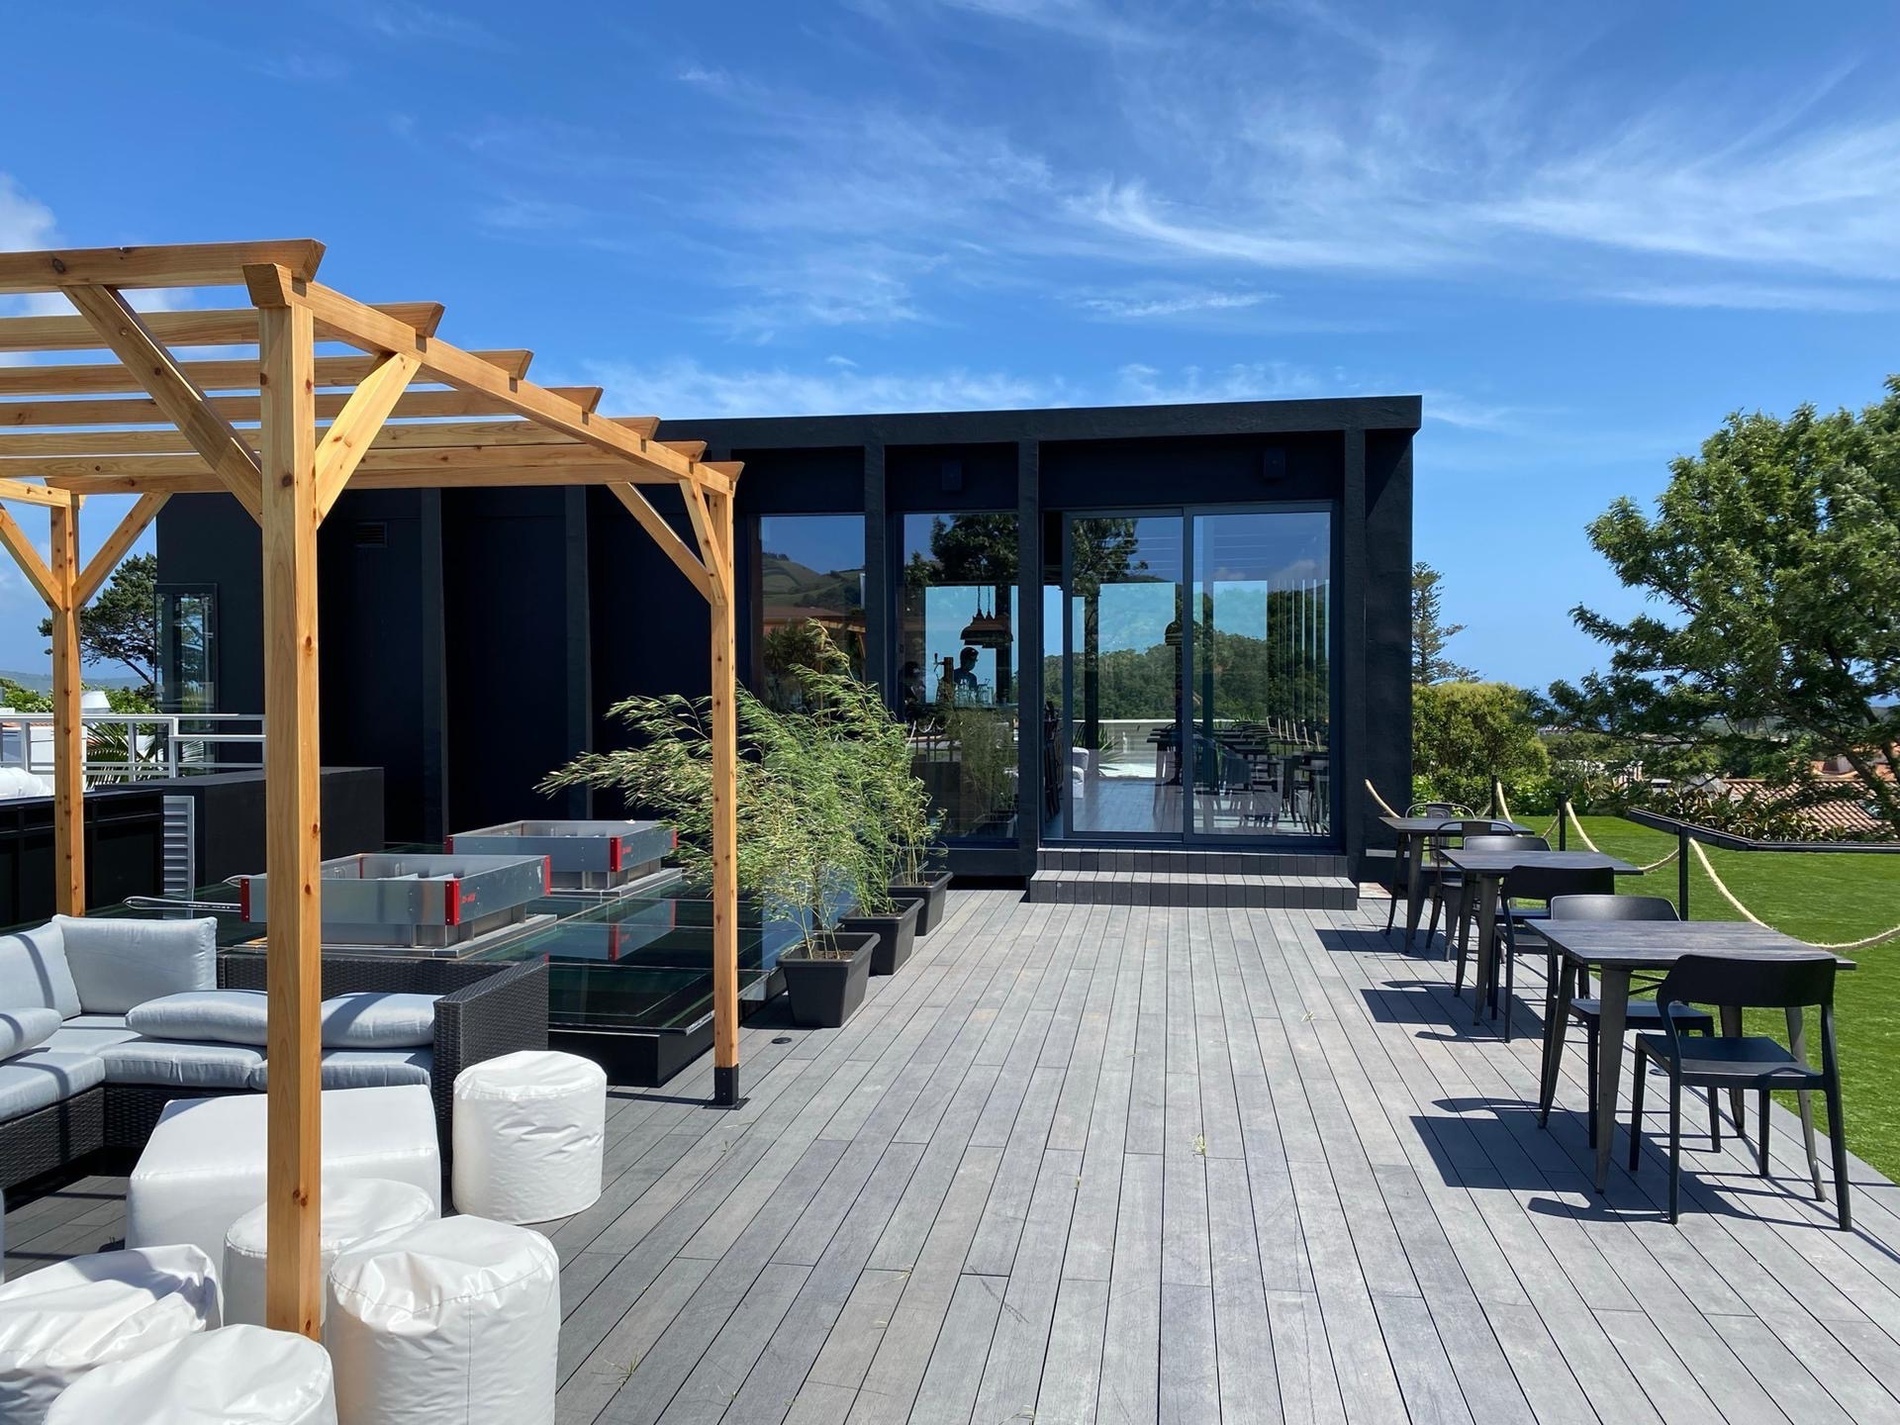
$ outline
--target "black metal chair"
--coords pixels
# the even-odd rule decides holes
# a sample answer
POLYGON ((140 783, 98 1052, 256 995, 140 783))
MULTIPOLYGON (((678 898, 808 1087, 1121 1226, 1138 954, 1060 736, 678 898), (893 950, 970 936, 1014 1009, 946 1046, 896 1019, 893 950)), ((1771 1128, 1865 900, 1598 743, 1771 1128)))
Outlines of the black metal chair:
POLYGON ((1473 837, 1516 835, 1510 823, 1479 817, 1448 820, 1428 842, 1433 857, 1429 890, 1431 905, 1426 944, 1429 949, 1432 935, 1436 933, 1441 912, 1445 915, 1448 950, 1452 931, 1452 903, 1463 891, 1463 873, 1443 859, 1443 852, 1465 844, 1473 837))
MULTIPOLYGON (((1455 977, 1455 993, 1461 994, 1469 951, 1469 929, 1477 909, 1472 885, 1461 876, 1457 880, 1456 921, 1447 921, 1447 937, 1456 940, 1457 958, 1455 977)), ((1548 842, 1542 837, 1526 834, 1486 833, 1463 837, 1461 849, 1477 852, 1501 852, 1521 850, 1549 850, 1548 842)), ((1508 957, 1511 931, 1507 903, 1500 901, 1498 930, 1505 938, 1506 952, 1508 957)))
MULTIPOLYGON (((1668 1221, 1677 1222, 1679 1210, 1680 1100, 1683 1087, 1756 1089, 1759 1103, 1759 1171, 1768 1177, 1770 1091, 1819 1088, 1825 1096, 1840 1230, 1851 1230, 1847 1161, 1833 1012, 1836 963, 1832 955, 1755 959, 1688 955, 1677 961, 1656 990, 1664 1034, 1644 1034, 1637 1041, 1637 1070, 1633 1088, 1630 1170, 1636 1172, 1641 1152, 1640 1128, 1647 1067, 1652 1058, 1669 1076, 1669 1166, 1668 1221), (1740 1035, 1685 1041, 1680 1033, 1685 1006, 1693 1004, 1797 1011, 1819 1006, 1823 1061, 1818 1069, 1771 1037, 1740 1035)), ((1811 1136, 1806 1148, 1819 1199, 1818 1171, 1811 1136)))
MULTIPOLYGON (((1384 933, 1389 934, 1394 926, 1397 906, 1401 898, 1410 894, 1406 879, 1407 858, 1403 855, 1394 857, 1394 867, 1389 892, 1388 918, 1384 933)), ((1447 819, 1474 816, 1470 809, 1459 804, 1448 802, 1425 802, 1410 804, 1405 813, 1406 818, 1423 817, 1441 817, 1447 819)))
MULTIPOLYGON (((1549 903, 1549 920, 1626 921, 1678 921, 1676 905, 1664 897, 1593 893, 1554 896, 1549 903)), ((1579 986, 1569 1005, 1569 1015, 1583 1026, 1586 1038, 1589 1143, 1594 1148, 1597 1136, 1597 1081, 1601 1028, 1601 1000, 1589 995, 1588 971, 1579 971, 1579 986)), ((1661 1010, 1653 998, 1631 998, 1627 1005, 1626 1032, 1645 1032, 1661 1027, 1661 1010)), ((1713 1016, 1704 1010, 1682 1009, 1676 1015, 1677 1028, 1711 1037, 1715 1032, 1713 1016)), ((1557 951, 1550 950, 1547 971, 1546 1025, 1554 1022, 1561 965, 1557 951)), ((1708 1091, 1711 1149, 1721 1149, 1718 1096, 1712 1088, 1708 1091)), ((1553 1059, 1546 1064, 1546 1075, 1555 1077, 1562 1067, 1553 1059)), ((1554 1097, 1546 1083, 1543 1101, 1547 1103, 1554 1097)), ((1539 1121, 1548 1123, 1547 1108, 1539 1121)))

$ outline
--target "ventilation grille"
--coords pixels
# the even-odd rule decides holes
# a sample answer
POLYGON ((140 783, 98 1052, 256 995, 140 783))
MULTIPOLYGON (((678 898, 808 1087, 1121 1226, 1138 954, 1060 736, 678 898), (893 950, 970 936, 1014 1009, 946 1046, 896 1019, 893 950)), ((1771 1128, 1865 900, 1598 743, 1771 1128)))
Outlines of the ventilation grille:
POLYGON ((379 548, 386 547, 388 542, 388 528, 385 521, 364 521, 353 524, 353 542, 357 548, 379 548))
POLYGON ((163 894, 169 897, 189 897, 196 888, 195 845, 195 817, 196 799, 189 796, 168 796, 163 799, 163 853, 162 868, 163 894))

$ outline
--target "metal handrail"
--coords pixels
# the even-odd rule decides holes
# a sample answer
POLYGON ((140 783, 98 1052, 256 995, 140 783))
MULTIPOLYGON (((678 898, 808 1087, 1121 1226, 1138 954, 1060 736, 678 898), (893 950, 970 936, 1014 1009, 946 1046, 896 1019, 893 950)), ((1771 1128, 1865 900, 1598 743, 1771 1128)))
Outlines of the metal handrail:
MULTIPOLYGON (((94 712, 81 714, 82 730, 123 729, 127 748, 123 758, 98 755, 93 738, 85 738, 84 771, 95 776, 133 781, 176 777, 201 772, 261 769, 266 735, 263 715, 228 713, 140 713, 94 712), (232 749, 258 747, 255 757, 229 755, 232 749), (254 726, 256 731, 226 731, 234 724, 254 726)), ((51 775, 55 767, 51 736, 35 736, 36 728, 52 729, 56 716, 50 712, 0 712, 0 766, 17 766, 34 775, 51 775)))

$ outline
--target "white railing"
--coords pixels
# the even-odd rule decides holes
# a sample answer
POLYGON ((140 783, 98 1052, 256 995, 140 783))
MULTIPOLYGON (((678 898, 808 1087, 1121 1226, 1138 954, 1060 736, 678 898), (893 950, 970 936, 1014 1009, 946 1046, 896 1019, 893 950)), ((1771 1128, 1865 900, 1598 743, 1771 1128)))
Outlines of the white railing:
MULTIPOLYGON (((264 721, 260 714, 126 714, 102 711, 82 713, 85 775, 90 784, 101 784, 169 778, 203 773, 258 769, 263 765, 264 721)), ((54 772, 53 713, 0 711, 0 767, 16 767, 48 780, 54 772)))

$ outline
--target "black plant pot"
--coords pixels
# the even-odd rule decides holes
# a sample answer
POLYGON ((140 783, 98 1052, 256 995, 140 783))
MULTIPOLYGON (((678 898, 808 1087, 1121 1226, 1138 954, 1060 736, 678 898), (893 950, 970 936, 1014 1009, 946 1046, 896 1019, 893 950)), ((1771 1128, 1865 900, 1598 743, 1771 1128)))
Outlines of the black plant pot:
POLYGON ((947 892, 953 876, 945 872, 920 883, 902 883, 890 885, 889 891, 893 899, 900 901, 916 901, 920 906, 916 927, 917 936, 927 935, 943 918, 947 901, 947 892))
POLYGON ((917 901, 899 902, 897 910, 889 914, 846 917, 839 922, 841 931, 876 935, 878 941, 871 960, 871 974, 876 975, 892 975, 909 959, 913 951, 921 903, 917 901))
POLYGON ((779 956, 778 965, 784 977, 795 1023, 806 1028, 836 1028, 842 1026, 862 1003, 866 991, 876 939, 875 935, 842 933, 835 938, 836 957, 812 958, 807 945, 779 956))

